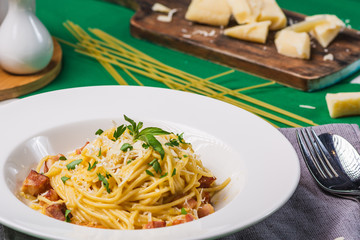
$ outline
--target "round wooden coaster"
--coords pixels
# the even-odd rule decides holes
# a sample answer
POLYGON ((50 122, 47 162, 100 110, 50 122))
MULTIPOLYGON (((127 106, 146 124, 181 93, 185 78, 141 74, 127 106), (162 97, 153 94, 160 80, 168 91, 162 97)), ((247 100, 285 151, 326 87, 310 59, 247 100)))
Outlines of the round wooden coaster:
POLYGON ((34 74, 28 75, 17 75, 11 74, 5 71, 0 68, 0 101, 21 96, 37 90, 45 86, 54 80, 59 73, 61 69, 62 54, 62 50, 60 44, 53 37, 54 47, 54 52, 51 60, 48 66, 41 71, 34 74))

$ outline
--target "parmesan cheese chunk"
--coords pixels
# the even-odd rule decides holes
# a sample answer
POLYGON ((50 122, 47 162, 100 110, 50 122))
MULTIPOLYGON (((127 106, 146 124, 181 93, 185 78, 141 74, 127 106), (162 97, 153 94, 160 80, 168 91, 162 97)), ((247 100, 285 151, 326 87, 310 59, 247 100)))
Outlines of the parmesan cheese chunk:
POLYGON ((232 12, 232 14, 238 24, 251 23, 256 21, 260 13, 262 6, 262 0, 227 0, 232 12))
POLYGON ((192 0, 185 15, 185 19, 196 22, 204 24, 212 25, 217 26, 225 26, 228 24, 231 14, 231 10, 226 0, 192 0))
POLYGON ((300 33, 288 30, 282 30, 276 34, 275 41, 275 45, 278 52, 279 53, 283 55, 295 58, 309 59, 310 57, 310 38, 308 34, 304 32, 300 33))
POLYGON ((162 4, 159 3, 155 3, 152 7, 152 11, 165 13, 169 13, 171 9, 162 4))
POLYGON ((271 22, 269 21, 265 21, 261 22, 258 22, 232 27, 224 30, 224 34, 231 37, 240 39, 250 41, 261 43, 265 43, 267 38, 268 33, 271 22))
POLYGON ((306 21, 309 21, 324 18, 326 19, 326 21, 322 23, 317 24, 310 32, 311 35, 320 43, 322 47, 326 48, 335 38, 337 36, 341 29, 345 27, 345 26, 344 22, 340 20, 337 16, 333 15, 323 14, 321 15, 317 15, 306 17, 306 21))
POLYGON ((263 4, 258 19, 258 21, 264 21, 269 20, 273 23, 269 26, 270 30, 277 30, 285 27, 287 23, 287 19, 281 8, 280 8, 275 0, 263 0, 263 4))
POLYGON ((327 20, 325 16, 321 16, 323 17, 314 18, 299 22, 287 27, 286 30, 291 30, 297 32, 309 32, 314 29, 317 25, 322 24, 327 22, 327 20))
POLYGON ((332 94, 330 93, 326 94, 326 100, 329 112, 331 118, 337 118, 345 116, 358 115, 360 115, 360 92, 348 92, 346 93, 340 93, 332 94))

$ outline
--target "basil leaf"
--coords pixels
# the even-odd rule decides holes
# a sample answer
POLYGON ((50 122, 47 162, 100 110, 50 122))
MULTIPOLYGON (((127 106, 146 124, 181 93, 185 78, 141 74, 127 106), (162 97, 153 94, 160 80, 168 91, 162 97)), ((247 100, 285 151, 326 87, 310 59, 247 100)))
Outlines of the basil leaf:
POLYGON ((174 176, 176 173, 176 168, 174 168, 171 176, 174 176))
POLYGON ((102 129, 98 129, 95 134, 96 135, 101 135, 104 131, 102 129))
POLYGON ((144 149, 148 149, 149 147, 149 145, 145 143, 143 143, 142 146, 144 149))
POLYGON ((71 222, 70 216, 71 216, 70 212, 71 214, 71 210, 67 209, 66 208, 65 215, 65 221, 67 222, 71 222))
POLYGON ((128 151, 129 149, 130 151, 134 148, 133 147, 132 145, 128 143, 124 143, 121 147, 120 150, 124 152, 128 151))
POLYGON ((61 178, 61 179, 65 185, 65 182, 69 179, 71 178, 64 176, 62 177, 61 178))
POLYGON ((104 187, 105 187, 108 193, 112 192, 111 191, 109 187, 109 184, 105 176, 104 176, 100 173, 96 174, 98 175, 99 182, 100 181, 102 182, 104 187))
POLYGON ((100 147, 97 157, 100 157, 102 153, 101 147, 100 147))
POLYGON ((64 161, 68 159, 64 156, 60 156, 59 159, 60 160, 64 161))
POLYGON ((68 170, 72 170, 75 169, 76 166, 82 162, 82 159, 77 159, 79 160, 76 160, 66 165, 66 166, 68 170))
POLYGON ((141 130, 142 131, 138 134, 138 138, 141 138, 139 137, 144 136, 148 134, 157 135, 166 135, 170 134, 169 132, 165 131, 160 128, 156 127, 148 127, 141 130))
POLYGON ((95 168, 95 167, 98 162, 99 161, 95 161, 92 166, 89 162, 88 165, 89 165, 87 170, 90 171, 94 168, 95 168))
POLYGON ((116 127, 118 128, 114 131, 113 136, 115 139, 116 140, 123 134, 126 129, 127 128, 123 125, 122 125, 118 127, 116 127))
POLYGON ((181 214, 186 215, 187 213, 188 212, 184 209, 186 208, 181 208, 181 214))
POLYGON ((165 152, 160 142, 151 134, 146 134, 143 138, 144 141, 149 145, 156 151, 160 153, 161 159, 163 159, 165 155, 165 152))
POLYGON ((153 176, 155 175, 151 172, 152 171, 147 170, 145 170, 148 175, 153 176))

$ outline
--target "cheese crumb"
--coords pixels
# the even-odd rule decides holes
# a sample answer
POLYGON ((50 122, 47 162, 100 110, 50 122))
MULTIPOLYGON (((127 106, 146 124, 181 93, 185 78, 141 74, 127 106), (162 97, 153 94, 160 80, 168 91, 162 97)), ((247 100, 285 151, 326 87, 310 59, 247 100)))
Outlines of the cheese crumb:
POLYGON ((171 22, 172 20, 173 15, 176 11, 177 13, 177 9, 171 9, 168 13, 168 15, 161 15, 157 16, 157 20, 161 22, 171 22))
POLYGON ((329 53, 330 54, 326 54, 323 58, 324 61, 333 61, 334 59, 334 58, 333 54, 329 53))
POLYGON ((171 10, 171 9, 162 4, 158 3, 155 3, 152 7, 152 11, 165 13, 169 13, 171 10))

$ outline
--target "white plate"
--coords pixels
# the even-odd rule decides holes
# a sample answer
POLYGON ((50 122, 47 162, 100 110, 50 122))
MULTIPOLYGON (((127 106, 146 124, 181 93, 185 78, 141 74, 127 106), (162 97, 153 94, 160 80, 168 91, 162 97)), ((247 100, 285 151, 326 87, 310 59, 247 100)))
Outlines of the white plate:
POLYGON ((203 96, 177 91, 157 88, 122 86, 105 86, 68 89, 33 96, 0 107, 0 187, 1 191, 0 222, 11 228, 35 236, 52 239, 106 240, 117 239, 170 239, 205 239, 222 236, 248 227, 260 221, 275 212, 290 198, 298 184, 300 173, 298 158, 292 146, 279 131, 255 115, 229 104, 203 96), (84 144, 87 138, 92 138, 98 128, 106 128, 112 126, 112 121, 123 122, 123 113, 136 121, 142 121, 146 124, 156 126, 179 133, 184 132, 185 139, 192 143, 195 149, 200 155, 205 166, 212 170, 219 182, 229 177, 233 178, 231 182, 217 197, 216 212, 199 220, 171 227, 146 230, 113 230, 89 228, 63 222, 50 218, 31 209, 18 199, 16 195, 23 180, 44 154, 55 154, 73 149, 84 144))

